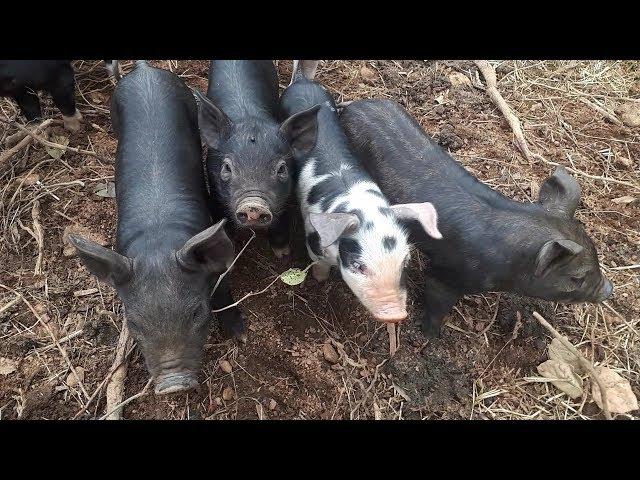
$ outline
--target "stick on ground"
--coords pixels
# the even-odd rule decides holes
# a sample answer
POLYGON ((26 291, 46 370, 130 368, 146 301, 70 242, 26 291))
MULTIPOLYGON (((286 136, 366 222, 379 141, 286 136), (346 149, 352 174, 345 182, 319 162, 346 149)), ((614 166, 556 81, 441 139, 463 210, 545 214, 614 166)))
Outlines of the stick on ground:
POLYGON ((126 378, 127 370, 126 354, 129 349, 131 341, 126 322, 126 319, 123 323, 117 346, 115 358, 111 369, 113 372, 106 388, 106 412, 108 412, 103 418, 109 420, 118 420, 122 419, 122 406, 118 407, 122 402, 124 395, 124 383, 126 378))
POLYGON ((515 137, 517 145, 527 160, 531 161, 538 160, 545 161, 540 155, 532 153, 524 137, 520 122, 500 93, 497 88, 497 82, 495 70, 487 60, 476 60, 474 62, 484 77, 486 85, 486 91, 492 101, 499 109, 507 121, 515 137))

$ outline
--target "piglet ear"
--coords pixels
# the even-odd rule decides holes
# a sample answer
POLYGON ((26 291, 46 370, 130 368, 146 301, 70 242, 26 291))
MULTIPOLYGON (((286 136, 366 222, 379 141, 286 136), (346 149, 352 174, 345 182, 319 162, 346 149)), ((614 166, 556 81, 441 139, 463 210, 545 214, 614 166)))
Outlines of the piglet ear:
POLYGON ((418 203, 398 204, 390 207, 395 213, 398 218, 404 220, 416 220, 421 224, 427 234, 433 238, 437 239, 441 239, 442 235, 438 229, 437 224, 437 213, 435 207, 429 202, 425 202, 423 203, 418 203))
POLYGON ((79 257, 81 261, 89 271, 101 281, 115 287, 126 282, 129 278, 133 270, 132 263, 130 259, 112 250, 105 248, 94 242, 74 235, 69 235, 68 237, 71 244, 76 248, 79 257))
POLYGON ((234 255, 234 250, 233 245, 223 227, 227 219, 222 219, 221 221, 190 238, 180 250, 176 254, 177 261, 183 268, 193 271, 202 271, 216 273, 221 273, 227 269, 233 261, 234 255))
POLYGON ((548 210, 553 213, 557 212, 567 217, 573 217, 580 201, 581 191, 579 184, 563 167, 559 167, 555 170, 554 174, 545 180, 540 189, 539 198, 540 203, 548 210))
POLYGON ((207 146, 217 149, 223 139, 227 137, 232 127, 232 122, 223 111, 216 106, 212 101, 195 88, 194 90, 198 105, 198 122, 202 138, 207 146))
POLYGON ((578 254, 583 251, 583 247, 580 245, 568 239, 562 239, 560 240, 552 240, 545 243, 539 250, 536 260, 536 265, 535 276, 538 277, 542 276, 550 269, 558 265, 561 260, 578 254))
POLYGON ((321 247, 324 248, 334 243, 341 235, 351 233, 357 229, 359 225, 359 219, 355 214, 349 213, 309 213, 309 219, 310 223, 319 235, 321 247))
POLYGON ((311 151, 316 144, 317 132, 317 113, 320 108, 320 104, 292 115, 281 124, 279 131, 280 136, 288 142, 294 150, 294 154, 304 155, 311 151))

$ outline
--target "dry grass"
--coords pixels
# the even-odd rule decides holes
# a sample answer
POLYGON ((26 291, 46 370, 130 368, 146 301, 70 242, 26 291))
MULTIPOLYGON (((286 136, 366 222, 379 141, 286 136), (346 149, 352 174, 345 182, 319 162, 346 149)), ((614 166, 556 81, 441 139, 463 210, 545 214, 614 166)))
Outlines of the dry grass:
MULTIPOLYGON (((528 145, 550 163, 530 163, 519 154, 505 121, 485 96, 473 62, 358 61, 324 61, 316 77, 341 101, 384 96, 401 102, 434 137, 453 150, 454 156, 479 178, 501 192, 520 201, 535 201, 540 183, 558 163, 572 169, 584 192, 577 216, 586 226, 601 254, 601 266, 616 286, 615 296, 603 305, 547 305, 557 328, 596 365, 607 365, 629 381, 640 398, 640 226, 638 201, 626 205, 611 202, 622 196, 640 197, 640 131, 621 125, 617 111, 621 103, 640 101, 640 67, 638 62, 492 61, 498 73, 498 88, 522 123, 528 145), (466 75, 473 86, 452 86, 448 77, 455 71, 466 75)), ((511 331, 501 331, 499 310, 512 300, 496 294, 468 296, 451 313, 442 344, 426 342, 411 323, 402 327, 400 359, 392 361, 384 356, 385 327, 372 322, 360 310, 347 323, 325 298, 331 287, 315 291, 288 289, 279 283, 243 304, 256 329, 252 334, 258 343, 274 335, 282 354, 293 356, 293 365, 305 362, 305 372, 322 372, 315 387, 309 378, 277 372, 266 374, 238 346, 212 337, 203 376, 204 395, 169 398, 137 398, 125 408, 125 418, 149 417, 152 403, 162 403, 163 418, 254 418, 435 418, 540 419, 603 418, 592 400, 589 376, 585 376, 585 394, 575 402, 536 375, 535 345, 545 334, 528 337, 523 326, 532 320, 519 308, 511 331), (401 385, 398 363, 425 350, 441 351, 464 367, 471 380, 470 394, 453 407, 434 407, 401 385), (260 315, 262 306, 279 301, 283 310, 315 326, 291 337, 260 315), (329 402, 302 407, 296 398, 330 385, 329 402), (293 392, 273 410, 264 402, 264 391, 273 396, 282 391, 293 392), (323 344, 329 343, 341 358, 330 366, 322 357, 323 344), (222 372, 218 366, 223 359, 234 365, 231 373, 222 372), (233 387, 234 397, 223 400, 223 389, 233 387), (289 401, 289 408, 281 412, 280 404, 289 401)), ((100 285, 73 261, 63 256, 62 233, 67 226, 83 226, 109 244, 113 243, 115 211, 112 200, 97 201, 92 190, 101 182, 112 181, 115 144, 107 112, 112 87, 99 62, 77 61, 78 105, 85 118, 84 131, 70 136, 70 146, 94 152, 98 157, 69 152, 56 161, 35 142, 13 155, 10 168, 0 173, 0 283, 21 294, 0 287, 0 356, 16 361, 16 372, 0 377, 0 418, 99 418, 104 415, 104 381, 112 362, 123 311, 112 290, 100 285), (69 380, 77 366, 85 366, 79 382, 69 380)), ((262 289, 283 268, 259 250, 252 251, 243 268, 252 268, 252 284, 240 293, 262 289)), ((172 70, 192 86, 205 89, 207 61, 155 61, 155 65, 172 70)), ((127 398, 141 391, 147 380, 139 367, 128 381, 127 398)), ((0 116, 17 119, 16 105, 2 98, 0 116)), ((7 136, 17 133, 17 127, 0 123, 0 151, 7 136)), ((290 61, 278 63, 282 87, 288 83, 290 61)), ((416 297, 421 277, 415 272, 410 278, 410 292, 416 297)), ((43 101, 45 117, 59 118, 49 99, 43 101)), ((138 351, 128 353, 131 364, 143 365, 138 351)), ((55 123, 47 133, 67 134, 55 123)), ((125 73, 133 63, 121 63, 125 73)))

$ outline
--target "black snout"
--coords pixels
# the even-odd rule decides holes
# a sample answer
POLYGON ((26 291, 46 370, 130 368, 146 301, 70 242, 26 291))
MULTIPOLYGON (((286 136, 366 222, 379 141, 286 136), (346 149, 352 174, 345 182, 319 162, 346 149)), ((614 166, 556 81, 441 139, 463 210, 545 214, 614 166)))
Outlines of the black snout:
POLYGON ((156 378, 155 394, 160 395, 182 392, 193 389, 198 386, 198 382, 194 373, 186 371, 188 372, 176 372, 161 374, 156 378))
POLYGON ((266 202, 258 197, 250 197, 241 202, 236 210, 236 219, 239 224, 245 226, 269 226, 274 218, 266 202))
POLYGON ((611 296, 613 292, 613 284, 608 279, 604 279, 604 281, 601 287, 597 297, 597 302, 601 302, 605 300, 611 296))

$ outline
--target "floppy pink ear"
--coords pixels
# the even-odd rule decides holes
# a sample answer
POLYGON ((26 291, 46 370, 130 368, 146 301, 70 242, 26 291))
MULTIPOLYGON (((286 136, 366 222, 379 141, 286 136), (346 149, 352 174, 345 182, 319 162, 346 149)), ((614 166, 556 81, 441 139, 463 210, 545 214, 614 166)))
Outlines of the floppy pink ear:
POLYGON ((414 220, 419 221, 427 234, 433 238, 437 239, 441 239, 442 235, 438 229, 437 224, 437 213, 435 207, 429 202, 425 202, 423 203, 413 203, 392 205, 390 208, 394 211, 397 217, 401 219, 414 220))

